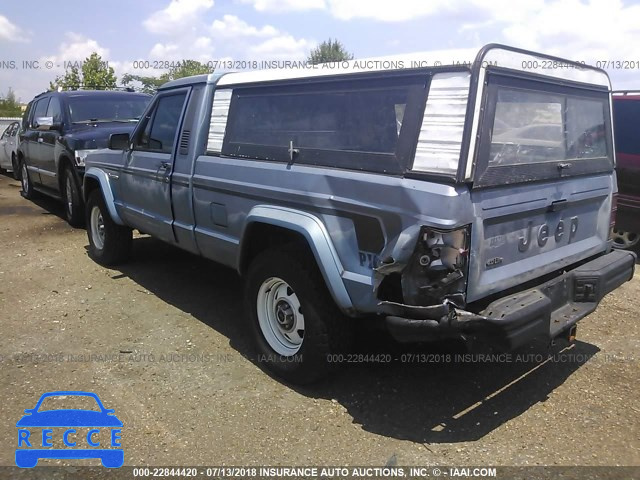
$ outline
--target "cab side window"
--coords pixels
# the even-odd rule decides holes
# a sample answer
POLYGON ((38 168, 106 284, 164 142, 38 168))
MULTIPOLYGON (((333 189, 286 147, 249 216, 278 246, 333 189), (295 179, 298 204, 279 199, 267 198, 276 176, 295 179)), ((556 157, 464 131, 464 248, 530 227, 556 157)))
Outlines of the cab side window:
POLYGON ((34 102, 32 101, 30 102, 29 102, 22 117, 22 126, 23 130, 26 130, 29 126, 29 121, 30 115, 34 107, 34 102))
POLYGON ((37 119, 44 116, 45 118, 50 98, 42 98, 36 103, 32 117, 30 126, 33 128, 37 128, 37 119))
POLYGON ((164 153, 172 153, 176 135, 186 96, 186 92, 181 92, 176 94, 160 97, 150 114, 145 120, 146 122, 136 140, 134 147, 140 150, 145 150, 156 151, 164 153))
POLYGON ((54 123, 62 123, 62 110, 60 102, 57 97, 52 97, 49 103, 46 116, 48 117, 52 117, 54 123))

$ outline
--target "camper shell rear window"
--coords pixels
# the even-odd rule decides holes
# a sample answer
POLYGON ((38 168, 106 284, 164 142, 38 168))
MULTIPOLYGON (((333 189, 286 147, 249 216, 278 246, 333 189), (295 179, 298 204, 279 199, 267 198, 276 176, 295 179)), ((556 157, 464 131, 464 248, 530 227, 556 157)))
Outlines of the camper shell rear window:
POLYGON ((487 101, 477 165, 476 186, 488 186, 541 180, 613 170, 612 139, 608 92, 604 90, 583 89, 498 75, 490 75, 487 92, 487 101))

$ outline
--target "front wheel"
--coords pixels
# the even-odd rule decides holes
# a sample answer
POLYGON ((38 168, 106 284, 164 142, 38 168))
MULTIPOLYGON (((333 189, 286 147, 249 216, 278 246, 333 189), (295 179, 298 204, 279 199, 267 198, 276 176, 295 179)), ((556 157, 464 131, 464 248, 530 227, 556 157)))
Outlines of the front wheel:
POLYGON ((78 184, 71 168, 68 166, 63 169, 62 188, 62 195, 65 206, 66 219, 71 226, 76 227, 82 226, 84 218, 84 208, 78 184))
POLYGON ((101 191, 98 189, 92 191, 89 197, 86 208, 86 216, 87 232, 89 243, 89 256, 98 263, 102 265, 108 266, 121 263, 127 259, 131 250, 132 240, 132 230, 127 227, 116 224, 112 219, 107 208, 101 191))
POLYGON ((22 159, 20 169, 20 176, 22 188, 22 196, 27 199, 32 199, 34 194, 34 190, 28 170, 26 162, 24 159, 22 159))
POLYGON ((258 361, 261 366, 288 381, 298 384, 311 383, 325 376, 339 364, 337 354, 347 351, 351 345, 352 335, 352 323, 338 308, 329 293, 311 252, 295 246, 268 250, 259 255, 250 266, 245 285, 246 304, 249 308, 249 328, 258 353, 258 361))

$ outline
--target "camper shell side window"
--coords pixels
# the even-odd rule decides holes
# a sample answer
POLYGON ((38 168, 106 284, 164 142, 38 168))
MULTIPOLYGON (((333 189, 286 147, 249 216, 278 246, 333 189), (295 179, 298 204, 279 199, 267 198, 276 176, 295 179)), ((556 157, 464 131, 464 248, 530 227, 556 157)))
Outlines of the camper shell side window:
POLYGON ((425 105, 429 76, 423 73, 418 75, 404 75, 348 80, 325 80, 306 84, 235 87, 232 92, 221 153, 228 156, 395 174, 403 174, 412 162, 425 105))

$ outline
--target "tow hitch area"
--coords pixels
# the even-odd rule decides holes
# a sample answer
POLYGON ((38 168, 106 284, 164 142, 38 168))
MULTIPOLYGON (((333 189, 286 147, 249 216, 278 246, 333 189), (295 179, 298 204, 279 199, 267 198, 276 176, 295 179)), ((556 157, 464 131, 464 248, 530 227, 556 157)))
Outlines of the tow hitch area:
POLYGON ((576 339, 577 333, 577 325, 573 325, 567 332, 566 337, 569 343, 574 343, 576 339))

